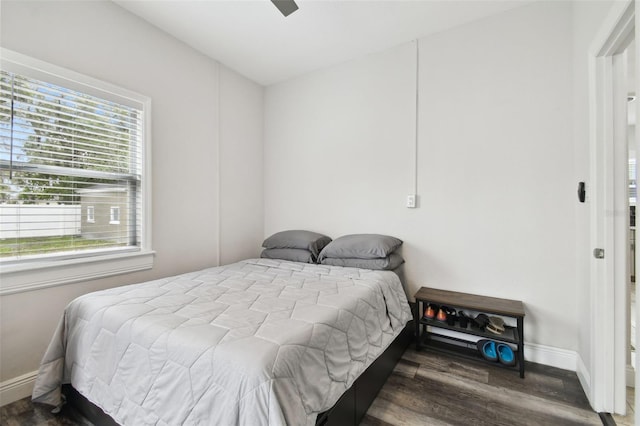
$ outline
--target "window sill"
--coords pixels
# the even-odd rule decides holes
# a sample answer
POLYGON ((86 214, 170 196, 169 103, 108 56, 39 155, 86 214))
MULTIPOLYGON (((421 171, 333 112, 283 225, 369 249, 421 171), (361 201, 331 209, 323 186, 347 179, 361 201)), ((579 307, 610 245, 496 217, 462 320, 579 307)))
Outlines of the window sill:
POLYGON ((154 251, 135 251, 137 252, 122 253, 82 258, 28 265, 22 265, 18 267, 6 266, 0 272, 0 295, 5 295, 58 286, 122 274, 151 269, 153 265, 154 257, 154 251))

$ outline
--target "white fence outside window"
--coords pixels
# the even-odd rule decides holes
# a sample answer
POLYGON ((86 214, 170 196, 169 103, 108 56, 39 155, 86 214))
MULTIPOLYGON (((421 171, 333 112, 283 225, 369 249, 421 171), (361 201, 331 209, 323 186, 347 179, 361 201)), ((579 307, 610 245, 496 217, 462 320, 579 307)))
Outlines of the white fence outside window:
POLYGON ((73 205, 2 204, 0 208, 0 239, 59 236, 81 235, 81 205, 73 205))

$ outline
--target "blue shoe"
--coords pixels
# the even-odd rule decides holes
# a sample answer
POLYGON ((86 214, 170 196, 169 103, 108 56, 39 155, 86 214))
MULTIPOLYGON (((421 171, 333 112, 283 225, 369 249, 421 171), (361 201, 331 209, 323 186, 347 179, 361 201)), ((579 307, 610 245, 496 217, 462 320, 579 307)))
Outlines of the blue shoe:
POLYGON ((508 366, 512 366, 516 364, 514 352, 510 346, 506 344, 497 344, 497 353, 500 364, 501 363, 508 366))
POLYGON ((486 360, 494 362, 498 361, 498 354, 496 350, 496 344, 493 340, 481 339, 476 344, 478 349, 481 354, 486 360))

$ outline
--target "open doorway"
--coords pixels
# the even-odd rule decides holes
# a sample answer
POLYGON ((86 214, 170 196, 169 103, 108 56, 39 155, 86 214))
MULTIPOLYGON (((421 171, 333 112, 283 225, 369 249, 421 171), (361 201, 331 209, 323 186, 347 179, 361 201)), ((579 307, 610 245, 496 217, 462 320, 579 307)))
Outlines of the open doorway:
POLYGON ((635 42, 631 42, 629 46, 623 53, 627 68, 626 79, 627 86, 626 95, 626 103, 627 107, 626 122, 628 162, 628 213, 629 220, 628 267, 626 316, 628 327, 627 335, 626 396, 626 415, 614 415, 617 425, 634 425, 635 409, 635 380, 636 358, 636 237, 637 174, 637 150, 635 141, 636 135, 636 110, 637 106, 636 97, 636 51, 635 42))

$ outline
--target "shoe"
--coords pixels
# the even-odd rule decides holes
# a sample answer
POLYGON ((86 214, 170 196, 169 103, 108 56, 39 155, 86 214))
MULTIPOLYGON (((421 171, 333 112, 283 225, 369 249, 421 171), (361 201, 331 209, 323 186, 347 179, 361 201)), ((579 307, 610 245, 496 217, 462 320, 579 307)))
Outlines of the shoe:
POLYGON ((447 308, 446 309, 447 318, 446 321, 449 326, 454 326, 456 321, 458 318, 456 314, 456 310, 455 309, 451 309, 447 308))
POLYGON ((436 309, 434 309, 434 305, 431 305, 431 304, 427 306, 427 308, 424 313, 424 317, 428 319, 432 319, 435 318, 436 314, 436 309))
POLYGON ((443 322, 447 321, 447 314, 445 309, 449 309, 445 307, 441 307, 436 316, 436 320, 443 322))
POLYGON ((472 323, 472 328, 475 324, 475 327, 480 329, 484 331, 487 325, 490 323, 489 318, 486 314, 481 313, 476 316, 472 323))
POLYGON ((501 317, 491 316, 487 319, 489 319, 489 324, 486 325, 486 330, 492 333, 499 335, 503 333, 504 333, 505 329, 504 321, 501 317))
POLYGON ((470 321, 474 320, 467 314, 463 311, 461 309, 458 313, 459 322, 461 328, 467 328, 470 321))
POLYGON ((481 354, 487 361, 496 362, 498 361, 498 355, 496 349, 496 344, 494 341, 486 339, 480 339, 476 344, 478 349, 481 354))
POLYGON ((497 345, 497 355, 500 363, 508 366, 512 366, 516 364, 515 355, 513 349, 509 345, 501 343, 497 345))

